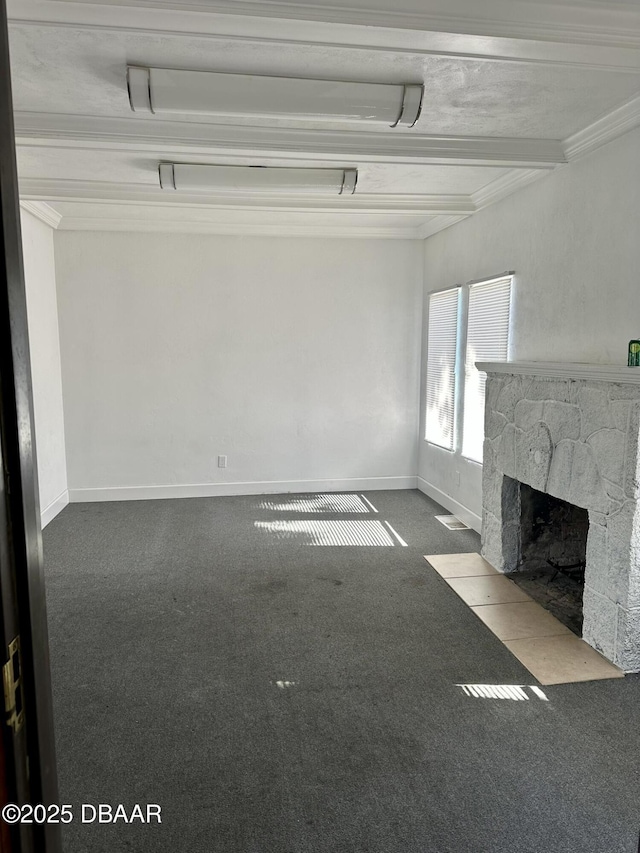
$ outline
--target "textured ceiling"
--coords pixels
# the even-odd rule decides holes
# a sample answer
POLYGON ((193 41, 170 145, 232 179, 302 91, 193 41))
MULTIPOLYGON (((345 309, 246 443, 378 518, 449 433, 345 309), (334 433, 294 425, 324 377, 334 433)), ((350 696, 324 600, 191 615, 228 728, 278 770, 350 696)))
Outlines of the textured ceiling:
MULTIPOLYGON (((422 116, 411 133, 522 137, 564 139, 640 90, 640 75, 591 69, 407 54, 307 45, 257 44, 250 41, 157 35, 15 25, 10 29, 14 77, 14 103, 16 110, 126 117, 131 115, 125 84, 126 63, 199 70, 376 82, 425 82, 422 116)), ((309 122, 269 121, 269 125, 313 127, 309 122)), ((215 118, 199 117, 195 120, 187 115, 175 119, 217 122, 215 118)), ((340 128, 346 125, 321 123, 315 127, 340 128)))
MULTIPOLYGON (((566 159, 550 146, 544 159, 515 146, 512 140, 565 141, 599 120, 597 139, 606 139, 611 127, 626 129, 640 112, 633 99, 640 95, 640 31, 629 31, 625 48, 591 63, 586 53, 566 64, 558 60, 558 42, 549 40, 530 0, 517 0, 503 26, 517 24, 531 34, 517 45, 527 60, 504 59, 504 39, 477 41, 478 52, 466 52, 445 33, 436 34, 443 46, 436 51, 418 32, 408 47, 397 47, 403 30, 352 25, 350 45, 343 29, 333 44, 317 21, 288 21, 287 38, 256 37, 252 19, 218 15, 222 4, 207 0, 191 4, 192 12, 176 0, 173 13, 169 0, 137 0, 141 7, 156 5, 166 11, 141 18, 131 4, 62 3, 57 0, 24 0, 10 5, 10 37, 19 170, 24 198, 44 200, 70 217, 70 203, 90 219, 88 203, 125 202, 139 213, 140 189, 148 190, 155 205, 180 202, 179 193, 169 197, 157 187, 157 161, 170 159, 191 162, 335 166, 337 160, 359 168, 357 205, 362 208, 370 195, 377 228, 387 200, 389 228, 398 226, 397 211, 405 203, 407 213, 421 209, 426 232, 448 207, 467 213, 531 178, 531 168, 543 171, 566 159), (171 116, 170 124, 130 112, 125 85, 126 63, 216 71, 379 82, 425 82, 423 116, 412 130, 398 130, 349 124, 171 116), (470 139, 475 147, 467 165, 453 154, 470 139), (439 157, 426 157, 436 143, 439 157), (357 44, 365 37, 376 46, 357 44), (195 124, 200 142, 193 146, 195 124), (636 35, 639 47, 627 44, 636 35)), ((446 15, 446 3, 403 0, 402 9, 382 0, 351 3, 354 20, 367 8, 383 13, 399 27, 413 15, 446 15)), ((582 7, 591 10, 584 20, 585 33, 607 6, 600 3, 572 0, 555 6, 565 25, 580 28, 582 7)), ((470 33, 478 30, 478 3, 456 0, 453 5, 461 33, 467 12, 470 33)), ((287 5, 292 19, 313 7, 318 17, 323 7, 301 0, 287 5)), ((275 9, 281 18, 284 4, 238 3, 238 10, 275 9)), ((310 224, 319 214, 312 201, 296 203, 296 217, 308 206, 310 224)), ((495 14, 507 8, 503 0, 493 0, 482 7, 495 14)), ((364 209, 355 223, 360 226, 367 218, 364 209)), ((215 205, 215 196, 201 200, 215 205)))

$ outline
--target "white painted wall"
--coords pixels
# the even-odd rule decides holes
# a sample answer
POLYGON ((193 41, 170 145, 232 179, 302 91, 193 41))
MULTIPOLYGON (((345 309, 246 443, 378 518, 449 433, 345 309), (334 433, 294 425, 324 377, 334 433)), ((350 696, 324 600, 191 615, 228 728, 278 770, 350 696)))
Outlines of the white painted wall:
POLYGON ((34 409, 34 422, 40 507, 43 527, 68 503, 62 388, 54 255, 53 229, 26 211, 21 211, 21 222, 34 409))
MULTIPOLYGON (((425 292, 510 270, 516 270, 512 344, 512 359, 626 364, 628 340, 640 336, 640 156, 640 130, 634 130, 578 161, 557 170, 515 194, 425 241, 425 292)), ((477 525, 481 511, 481 467, 424 442, 424 412, 420 425, 419 486, 477 525)))
POLYGON ((174 234, 55 232, 70 499, 87 500, 260 492, 312 488, 386 488, 415 486, 422 298, 422 245, 416 241, 240 237, 174 234), (217 455, 228 455, 228 469, 217 468, 217 455))

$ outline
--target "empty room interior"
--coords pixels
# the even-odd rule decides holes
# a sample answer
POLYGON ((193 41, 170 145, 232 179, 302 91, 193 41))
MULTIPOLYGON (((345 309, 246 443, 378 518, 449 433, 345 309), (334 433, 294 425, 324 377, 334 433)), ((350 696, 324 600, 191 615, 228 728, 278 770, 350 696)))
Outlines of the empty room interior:
POLYGON ((297 0, 8 0, 14 120, 61 803, 158 804, 162 822, 73 822, 62 828, 65 853, 204 851, 239 853, 637 853, 640 827, 640 145, 640 7, 635 0, 357 0, 325 5, 297 0))

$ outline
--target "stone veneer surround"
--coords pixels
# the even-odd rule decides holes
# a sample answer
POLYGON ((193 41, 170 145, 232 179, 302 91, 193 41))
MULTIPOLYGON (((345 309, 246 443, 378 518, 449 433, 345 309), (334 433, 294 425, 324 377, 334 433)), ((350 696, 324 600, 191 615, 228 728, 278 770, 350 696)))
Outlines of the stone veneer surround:
POLYGON ((487 372, 483 477, 482 554, 501 572, 517 571, 520 559, 520 482, 588 510, 589 520, 583 611, 583 639, 625 671, 640 671, 640 487, 639 482, 640 368, 626 368, 603 365, 516 363, 478 363, 478 368, 487 372))

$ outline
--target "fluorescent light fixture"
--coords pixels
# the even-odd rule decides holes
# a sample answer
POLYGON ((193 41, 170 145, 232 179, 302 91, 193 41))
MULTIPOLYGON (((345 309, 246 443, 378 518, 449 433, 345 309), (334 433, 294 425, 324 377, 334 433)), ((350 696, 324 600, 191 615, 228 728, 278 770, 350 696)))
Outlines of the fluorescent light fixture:
POLYGON ((420 115, 424 89, 422 84, 379 84, 234 74, 127 66, 127 86, 132 110, 161 114, 173 113, 283 118, 310 120, 340 120, 384 123, 392 127, 413 127, 420 115))
POLYGON ((329 195, 349 195, 355 192, 357 180, 357 169, 299 168, 162 163, 159 166, 160 187, 164 190, 177 191, 223 191, 273 194, 282 193, 295 193, 329 195))

